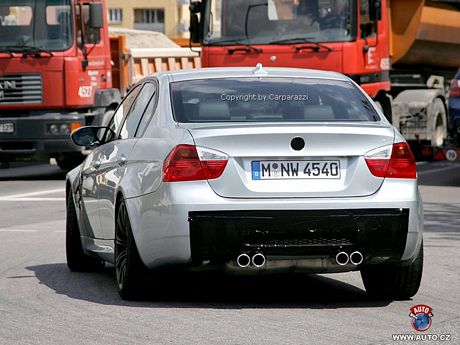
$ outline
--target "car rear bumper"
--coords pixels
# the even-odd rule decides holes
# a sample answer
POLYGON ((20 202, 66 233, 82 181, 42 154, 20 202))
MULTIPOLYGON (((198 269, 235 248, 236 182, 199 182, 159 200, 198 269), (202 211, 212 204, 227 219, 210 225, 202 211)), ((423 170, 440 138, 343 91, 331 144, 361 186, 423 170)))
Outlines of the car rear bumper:
POLYGON ((364 257, 363 265, 388 261, 411 262, 418 252, 422 238, 423 222, 423 212, 416 182, 403 180, 386 180, 378 192, 371 196, 354 198, 266 199, 228 199, 217 196, 204 181, 163 184, 157 192, 136 198, 126 199, 134 236, 142 259, 149 268, 171 265, 183 264, 198 267, 208 264, 217 264, 238 269, 234 262, 238 254, 245 252, 251 255, 262 251, 267 258, 266 270, 281 268, 302 268, 314 272, 335 272, 355 270, 360 267, 351 264, 339 265, 334 260, 339 251, 351 252, 360 250, 364 257))
POLYGON ((351 253, 357 250, 364 254, 365 261, 380 259, 401 258, 405 248, 409 216, 409 209, 348 209, 328 210, 225 211, 207 211, 189 212, 191 257, 193 262, 197 264, 207 261, 226 263, 233 260, 242 252, 263 252, 265 256, 279 257, 288 256, 306 257, 305 256, 334 257, 341 251, 351 253))

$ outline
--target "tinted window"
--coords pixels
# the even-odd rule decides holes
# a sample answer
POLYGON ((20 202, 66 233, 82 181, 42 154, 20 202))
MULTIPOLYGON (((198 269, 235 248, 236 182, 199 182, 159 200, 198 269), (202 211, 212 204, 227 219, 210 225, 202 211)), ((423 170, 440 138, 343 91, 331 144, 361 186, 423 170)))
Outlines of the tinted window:
POLYGON ((142 117, 140 122, 135 137, 139 137, 143 135, 154 114, 156 108, 157 102, 157 96, 156 98, 154 94, 151 98, 149 103, 142 117))
POLYGON ((299 78, 292 79, 278 78, 232 78, 228 79, 206 79, 171 83, 171 93, 174 117, 177 122, 284 122, 341 121, 378 121, 379 117, 362 92, 350 82, 342 81, 299 78))
POLYGON ((268 44, 275 41, 290 39, 304 38, 309 41, 324 42, 350 41, 355 34, 352 23, 353 5, 354 1, 348 0, 212 0, 205 2, 207 6, 207 21, 210 25, 205 25, 204 43, 212 45, 231 44, 233 39, 248 44, 268 44))
MULTIPOLYGON (((108 126, 116 135, 119 131, 123 120, 127 114, 131 107, 138 93, 140 88, 136 87, 127 95, 117 109, 114 115, 108 125, 108 126)), ((105 140, 107 142, 114 140, 114 136, 108 131, 105 140)))
POLYGON ((92 28, 89 24, 90 20, 90 8, 89 4, 80 5, 76 6, 77 24, 77 39, 80 47, 82 47, 82 40, 81 42, 82 34, 82 22, 83 24, 83 35, 85 44, 96 44, 100 42, 100 29, 96 28, 92 28))
POLYGON ((127 117, 120 133, 120 138, 122 139, 133 138, 139 125, 140 120, 146 109, 155 92, 155 85, 150 83, 146 83, 143 87, 135 101, 127 117))
POLYGON ((70 0, 0 0, 0 49, 12 52, 20 52, 27 50, 27 46, 37 47, 53 51, 60 51, 68 49, 72 46, 74 33, 73 26, 73 16, 70 0))
POLYGON ((360 23, 361 37, 364 38, 371 36, 376 34, 377 30, 377 21, 371 21, 370 18, 370 9, 371 7, 369 2, 375 0, 362 0, 360 4, 360 23))

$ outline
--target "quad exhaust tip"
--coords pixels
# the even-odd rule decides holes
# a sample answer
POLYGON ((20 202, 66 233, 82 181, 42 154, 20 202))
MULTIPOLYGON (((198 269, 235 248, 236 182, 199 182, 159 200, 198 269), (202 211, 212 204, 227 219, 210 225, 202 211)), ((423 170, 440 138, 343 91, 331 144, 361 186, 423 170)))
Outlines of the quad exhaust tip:
POLYGON ((350 262, 354 265, 358 265, 362 263, 363 261, 363 256, 361 252, 357 251, 356 251, 350 254, 350 262))
POLYGON ((252 258, 252 263, 255 267, 259 268, 264 266, 266 262, 265 256, 261 253, 256 253, 252 258))
POLYGON ((349 261, 349 255, 345 252, 342 251, 337 254, 335 258, 337 264, 341 266, 342 266, 346 265, 349 261))
POLYGON ((236 261, 239 267, 244 268, 249 266, 251 262, 251 259, 248 254, 244 253, 243 253, 238 256, 236 261))

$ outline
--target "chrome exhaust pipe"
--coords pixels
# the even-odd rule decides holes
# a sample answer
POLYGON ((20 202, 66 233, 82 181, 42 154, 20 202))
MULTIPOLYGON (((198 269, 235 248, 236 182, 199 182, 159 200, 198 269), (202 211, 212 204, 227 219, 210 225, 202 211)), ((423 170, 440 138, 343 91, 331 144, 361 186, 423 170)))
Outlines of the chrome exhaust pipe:
POLYGON ((261 253, 256 253, 252 258, 252 263, 255 267, 259 268, 264 266, 266 262, 265 256, 261 253))
POLYGON ((350 262, 354 265, 358 265, 362 263, 363 261, 363 256, 361 252, 357 251, 356 251, 350 254, 350 262))
POLYGON ((244 268, 249 266, 251 262, 251 260, 248 254, 244 253, 242 253, 237 257, 236 261, 239 267, 244 268))
POLYGON ((337 264, 341 266, 342 266, 346 265, 349 261, 349 255, 345 252, 342 251, 337 254, 335 258, 337 264))

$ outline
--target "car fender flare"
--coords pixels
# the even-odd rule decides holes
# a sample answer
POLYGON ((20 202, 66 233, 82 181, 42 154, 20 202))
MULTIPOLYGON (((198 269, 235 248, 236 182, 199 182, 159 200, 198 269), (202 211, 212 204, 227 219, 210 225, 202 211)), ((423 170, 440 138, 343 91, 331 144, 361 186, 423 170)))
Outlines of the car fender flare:
POLYGON ((140 255, 141 259, 145 265, 145 261, 141 252, 138 248, 142 247, 138 245, 139 241, 140 217, 141 219, 140 212, 141 212, 140 207, 139 198, 126 198, 123 190, 120 186, 116 194, 115 209, 115 217, 116 217, 120 203, 120 200, 124 200, 125 202, 129 220, 134 239, 140 255))

